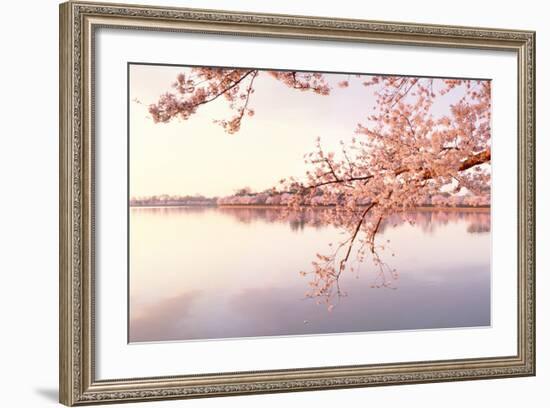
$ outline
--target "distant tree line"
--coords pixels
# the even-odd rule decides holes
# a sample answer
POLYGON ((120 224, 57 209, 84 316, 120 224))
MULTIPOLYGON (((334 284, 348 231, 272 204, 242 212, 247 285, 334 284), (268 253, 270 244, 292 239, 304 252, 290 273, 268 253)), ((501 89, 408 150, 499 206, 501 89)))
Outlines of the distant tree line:
MULTIPOLYGON (((282 193, 274 190, 267 190, 260 192, 254 192, 249 186, 237 190, 233 195, 221 197, 207 197, 200 195, 158 195, 133 198, 129 201, 131 206, 287 206, 293 202, 296 192, 290 191, 282 193)), ((490 194, 476 195, 469 192, 462 194, 455 194, 448 192, 441 192, 423 200, 420 206, 433 207, 490 207, 490 194)), ((309 200, 309 206, 333 206, 340 205, 345 196, 331 196, 330 200, 324 196, 323 189, 315 191, 315 196, 309 200)), ((357 204, 361 206, 370 206, 370 199, 357 199, 357 204)))
POLYGON ((145 197, 130 198, 130 206, 216 206, 217 198, 208 198, 201 195, 197 195, 193 196, 189 195, 182 196, 178 195, 170 195, 165 194, 161 195, 156 195, 145 197))

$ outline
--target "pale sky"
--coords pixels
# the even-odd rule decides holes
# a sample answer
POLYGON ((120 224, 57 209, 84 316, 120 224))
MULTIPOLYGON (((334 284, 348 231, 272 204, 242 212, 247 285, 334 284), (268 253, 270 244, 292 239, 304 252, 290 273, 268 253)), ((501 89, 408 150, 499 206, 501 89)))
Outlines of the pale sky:
POLYGON ((257 191, 276 186, 279 180, 291 176, 302 177, 306 170, 302 155, 315 150, 315 140, 319 136, 325 151, 339 151, 339 142, 351 139, 359 122, 364 123, 374 104, 373 88, 362 86, 365 77, 359 79, 346 74, 325 74, 332 89, 329 97, 294 90, 265 74, 260 74, 255 81, 255 93, 251 96, 249 107, 255 110, 255 116, 244 118, 239 132, 228 135, 219 125, 212 123, 212 119, 227 119, 232 116, 223 97, 202 107, 186 121, 177 119, 165 124, 154 124, 147 110, 148 105, 157 101, 160 95, 170 90, 178 72, 188 73, 191 68, 166 66, 138 65, 132 64, 130 68, 130 135, 129 140, 130 162, 130 197, 166 194, 185 195, 223 196, 233 194, 237 189, 247 186, 257 191), (349 88, 338 88, 337 82, 350 79, 349 88))

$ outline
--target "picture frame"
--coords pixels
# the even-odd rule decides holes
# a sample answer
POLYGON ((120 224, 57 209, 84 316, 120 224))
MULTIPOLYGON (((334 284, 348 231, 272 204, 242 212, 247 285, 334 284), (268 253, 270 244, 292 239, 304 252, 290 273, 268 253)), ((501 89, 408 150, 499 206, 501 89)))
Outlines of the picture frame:
MULTIPOLYGON (((60 402, 68 406, 101 403, 126 402, 358 387, 527 376, 535 375, 535 32, 527 31, 297 16, 116 4, 108 4, 71 1, 60 5, 60 270, 59 337, 60 369, 60 402), (122 32, 139 31, 141 36, 150 33, 191 33, 223 35, 239 38, 300 40, 306 42, 322 41, 338 44, 372 44, 382 46, 409 47, 427 47, 456 52, 467 50, 511 53, 516 62, 517 122, 516 142, 517 172, 517 258, 515 299, 506 301, 517 313, 514 340, 517 346, 515 353, 480 357, 370 363, 359 361, 353 364, 333 365, 314 364, 301 368, 292 367, 263 370, 228 369, 222 372, 192 373, 177 375, 159 375, 101 378, 97 376, 99 348, 96 343, 98 321, 96 309, 100 296, 97 273, 101 251, 97 252, 97 239, 102 231, 96 230, 96 195, 103 179, 98 178, 97 118, 96 77, 97 31, 105 28, 122 32)), ((212 342, 213 347, 223 348, 223 343, 212 342)), ((493 257, 504 256, 503 252, 495 251, 493 257)), ((120 105, 126 101, 124 93, 120 105)))

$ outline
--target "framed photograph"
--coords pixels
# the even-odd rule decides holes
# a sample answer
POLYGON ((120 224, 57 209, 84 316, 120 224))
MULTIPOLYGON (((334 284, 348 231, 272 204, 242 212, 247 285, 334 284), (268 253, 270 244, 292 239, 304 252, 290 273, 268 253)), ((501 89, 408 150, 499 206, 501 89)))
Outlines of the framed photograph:
POLYGON ((70 2, 60 5, 60 402, 72 405, 524 376, 535 375, 535 32, 524 31, 141 6, 70 2))

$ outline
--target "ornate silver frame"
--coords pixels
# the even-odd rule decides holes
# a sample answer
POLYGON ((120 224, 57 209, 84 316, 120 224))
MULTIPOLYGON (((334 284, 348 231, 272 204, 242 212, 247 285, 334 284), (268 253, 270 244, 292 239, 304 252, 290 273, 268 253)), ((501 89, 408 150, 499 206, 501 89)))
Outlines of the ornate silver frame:
POLYGON ((525 31, 325 18, 111 4, 69 2, 60 5, 60 402, 69 406, 94 403, 121 402, 354 387, 522 376, 535 375, 535 32, 525 31), (94 188, 93 155, 94 132, 93 123, 93 50, 95 28, 106 27, 196 32, 344 41, 357 41, 513 51, 517 54, 518 72, 518 306, 518 347, 516 355, 487 358, 372 365, 362 365, 253 372, 124 379, 96 380, 94 371, 94 295, 93 206, 94 188))

